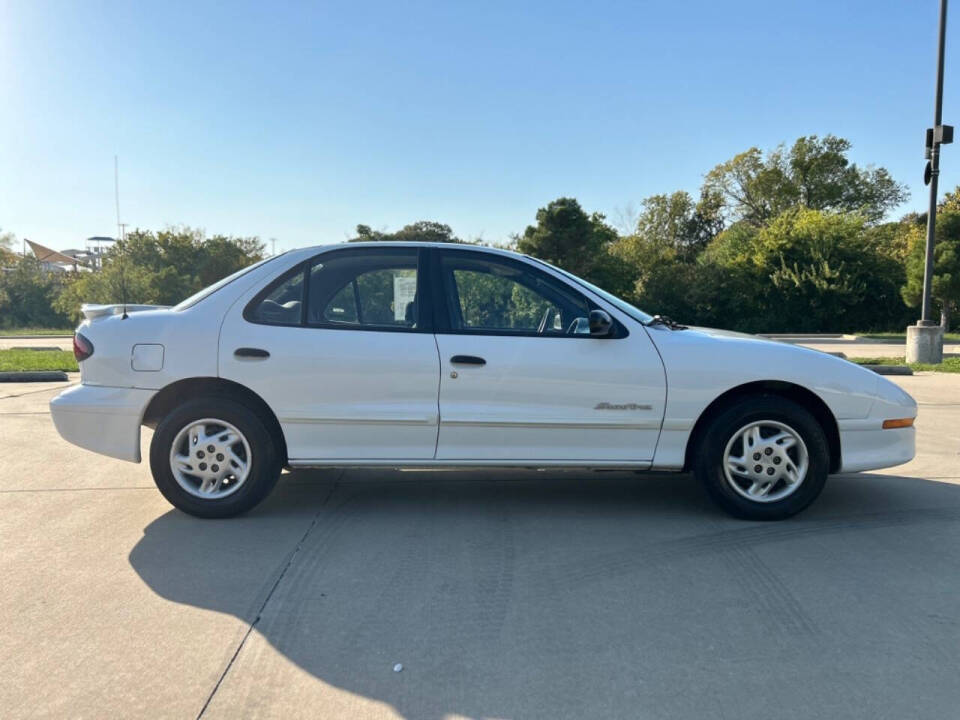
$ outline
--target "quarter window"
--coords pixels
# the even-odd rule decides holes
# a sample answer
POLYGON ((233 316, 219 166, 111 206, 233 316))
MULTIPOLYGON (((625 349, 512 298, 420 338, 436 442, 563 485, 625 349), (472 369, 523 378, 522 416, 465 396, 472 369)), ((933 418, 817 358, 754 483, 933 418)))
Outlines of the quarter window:
POLYGON ((279 283, 263 297, 249 313, 248 318, 254 322, 279 325, 297 325, 301 323, 304 288, 304 275, 301 267, 297 272, 279 283))

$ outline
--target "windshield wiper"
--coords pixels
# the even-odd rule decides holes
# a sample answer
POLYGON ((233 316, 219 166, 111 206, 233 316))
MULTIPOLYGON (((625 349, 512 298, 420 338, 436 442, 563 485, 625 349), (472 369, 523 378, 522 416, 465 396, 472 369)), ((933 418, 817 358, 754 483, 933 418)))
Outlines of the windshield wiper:
POLYGON ((656 315, 646 324, 650 326, 657 325, 663 325, 673 330, 682 330, 687 329, 687 326, 681 324, 666 316, 660 315, 656 315))

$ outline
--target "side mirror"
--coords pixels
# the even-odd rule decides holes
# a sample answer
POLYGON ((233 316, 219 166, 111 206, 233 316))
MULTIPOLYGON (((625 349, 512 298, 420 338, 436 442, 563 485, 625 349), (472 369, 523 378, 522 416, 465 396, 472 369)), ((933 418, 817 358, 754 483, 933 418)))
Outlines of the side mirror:
POLYGON ((590 336, 600 338, 610 336, 613 326, 613 321, 610 315, 604 310, 597 309, 590 311, 589 318, 589 328, 590 336))

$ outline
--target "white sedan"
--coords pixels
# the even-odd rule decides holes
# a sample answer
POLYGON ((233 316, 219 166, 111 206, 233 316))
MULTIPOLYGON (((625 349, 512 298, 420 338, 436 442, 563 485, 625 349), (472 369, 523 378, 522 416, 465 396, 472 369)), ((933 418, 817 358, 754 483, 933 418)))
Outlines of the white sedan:
POLYGON ((847 361, 820 352, 740 334, 683 326, 649 315, 593 285, 534 258, 489 248, 415 243, 358 243, 294 250, 244 269, 171 308, 87 306, 74 340, 82 381, 51 401, 52 417, 61 436, 82 448, 139 463, 141 425, 154 428, 149 461, 157 487, 172 504, 193 516, 226 517, 251 509, 269 494, 284 467, 496 467, 623 469, 694 472, 716 503, 737 517, 776 520, 799 512, 817 498, 829 474, 895 466, 914 457, 916 402, 895 384, 847 361))

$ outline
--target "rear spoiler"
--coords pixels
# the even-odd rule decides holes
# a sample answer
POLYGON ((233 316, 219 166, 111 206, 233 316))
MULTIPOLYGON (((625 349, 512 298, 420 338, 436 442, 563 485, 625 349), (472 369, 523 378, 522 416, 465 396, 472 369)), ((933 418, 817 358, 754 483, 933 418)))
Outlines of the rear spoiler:
POLYGON ((81 311, 85 319, 92 320, 97 318, 120 314, 124 312, 131 313, 159 309, 166 309, 170 306, 135 304, 122 305, 124 304, 90 304, 86 303, 81 305, 81 311))

